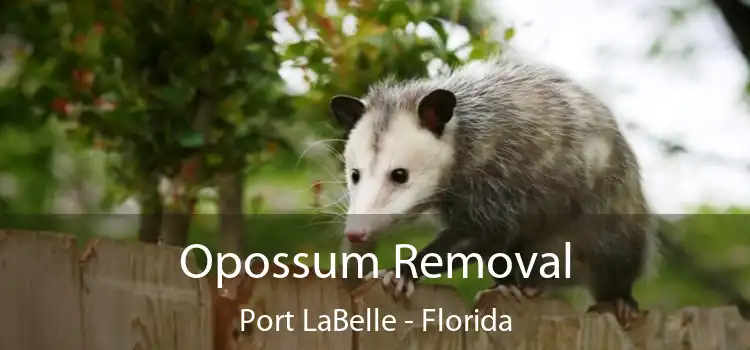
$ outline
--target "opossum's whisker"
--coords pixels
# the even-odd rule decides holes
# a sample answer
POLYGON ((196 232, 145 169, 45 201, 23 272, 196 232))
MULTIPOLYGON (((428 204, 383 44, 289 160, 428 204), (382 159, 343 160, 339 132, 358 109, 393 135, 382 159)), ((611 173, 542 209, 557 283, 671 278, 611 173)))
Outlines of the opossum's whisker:
MULTIPOLYGON (((344 181, 317 181, 309 186, 308 185, 308 189, 312 189, 317 186, 320 185, 320 186, 328 184, 335 184, 339 185, 339 189, 341 190, 342 188, 341 184, 346 182, 344 181)), ((321 196, 322 198, 322 195, 318 195, 321 196)))
MULTIPOLYGON (((316 183, 321 184, 341 184, 346 182, 344 181, 338 180, 340 181, 319 181, 316 183)), ((309 187, 311 188, 315 186, 315 184, 314 184, 309 187)))
POLYGON ((326 210, 326 214, 334 214, 342 216, 346 215, 343 213, 345 212, 335 211, 332 209, 336 209, 341 210, 341 207, 335 202, 331 202, 330 204, 326 205, 322 205, 315 208, 316 209, 320 211, 326 210))
POLYGON ((345 160, 342 154, 339 152, 332 146, 325 144, 324 143, 324 147, 339 161, 343 163, 345 160))
POLYGON ((329 198, 322 196, 323 199, 329 201, 330 203, 326 205, 322 205, 319 207, 325 207, 334 206, 334 205, 344 212, 346 212, 346 207, 340 204, 345 200, 346 197, 342 197, 336 200, 329 200, 329 198))
POLYGON ((344 140, 336 139, 322 139, 324 140, 319 140, 312 143, 304 150, 303 151, 298 159, 296 164, 295 166, 295 170, 296 170, 300 163, 302 159, 311 149, 320 144, 322 144, 324 147, 328 145, 324 144, 327 142, 334 141, 342 141, 344 140))
MULTIPOLYGON (((327 150, 340 162, 345 162, 345 160, 342 154, 335 149, 336 148, 332 146, 322 142, 322 146, 327 150)), ((345 140, 337 140, 335 141, 340 141, 345 142, 345 140)), ((326 140, 329 141, 331 140, 326 140)))
POLYGON ((325 222, 317 222, 306 224, 301 227, 306 229, 318 226, 325 226, 327 227, 333 224, 336 224, 336 222, 327 222, 323 221, 325 222))
POLYGON ((342 214, 333 212, 320 210, 319 213, 319 214, 331 216, 331 217, 342 220, 343 221, 347 218, 343 215, 342 214))
POLYGON ((325 208, 334 208, 340 210, 339 214, 344 215, 345 212, 346 214, 346 207, 341 204, 342 200, 341 198, 336 200, 328 200, 330 199, 324 197, 323 199, 330 202, 328 204, 317 206, 322 209, 325 208))

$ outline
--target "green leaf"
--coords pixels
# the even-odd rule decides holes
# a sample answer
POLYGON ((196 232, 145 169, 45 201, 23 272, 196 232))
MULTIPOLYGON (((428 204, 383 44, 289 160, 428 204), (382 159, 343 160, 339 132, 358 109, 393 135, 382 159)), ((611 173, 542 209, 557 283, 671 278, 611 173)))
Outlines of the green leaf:
POLYGON ((373 35, 363 38, 362 42, 365 43, 369 44, 375 47, 379 50, 381 50, 385 47, 386 43, 387 40, 381 35, 373 35))
POLYGON ((195 148, 199 147, 203 145, 205 140, 202 134, 196 131, 192 131, 182 136, 179 140, 180 146, 188 148, 195 148))
POLYGON ((426 20, 426 23, 430 25, 436 32, 437 33, 441 43, 444 47, 447 43, 448 39, 448 35, 446 31, 442 21, 438 19, 433 17, 426 20))
POLYGON ((504 35, 504 40, 506 41, 510 41, 515 35, 515 28, 513 27, 509 27, 505 30, 504 35))
POLYGON ((230 32, 230 27, 231 27, 230 23, 226 20, 222 19, 219 23, 217 27, 215 29, 212 34, 213 34, 214 41, 218 43, 224 41, 229 36, 230 32))
POLYGON ((187 86, 168 86, 154 91, 154 95, 158 98, 172 107, 179 108, 183 107, 189 103, 194 97, 195 93, 195 88, 187 86))

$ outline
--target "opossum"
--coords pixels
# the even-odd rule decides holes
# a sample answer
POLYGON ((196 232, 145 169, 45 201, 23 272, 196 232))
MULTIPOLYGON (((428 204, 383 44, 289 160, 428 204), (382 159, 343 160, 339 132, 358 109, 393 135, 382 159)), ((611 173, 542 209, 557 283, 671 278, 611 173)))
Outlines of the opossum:
MULTIPOLYGON (((530 298, 559 287, 587 286, 595 301, 589 312, 606 305, 614 306, 617 318, 626 326, 640 311, 632 292, 635 282, 647 274, 660 249, 658 225, 642 189, 639 163, 610 109, 594 94, 554 68, 496 57, 469 63, 440 76, 399 81, 387 78, 371 86, 364 97, 336 95, 329 102, 331 114, 346 131, 344 158, 349 200, 344 232, 351 242, 364 242, 400 224, 410 222, 424 212, 436 212, 443 227, 434 240, 420 251, 415 261, 420 261, 429 253, 439 254, 445 263, 448 253, 478 254, 486 258, 497 253, 523 255, 551 252, 563 257, 563 242, 572 242, 572 279, 542 279, 538 272, 529 278, 520 278, 517 273, 495 281, 491 290, 500 290, 504 295, 530 298)), ((395 268, 384 272, 383 283, 395 287, 394 296, 410 296, 421 273, 403 269, 401 279, 394 278, 395 268)), ((457 264, 425 268, 433 275, 461 267, 461 259, 452 260, 457 264)), ((493 270, 505 271, 505 260, 497 259, 502 264, 493 270)))

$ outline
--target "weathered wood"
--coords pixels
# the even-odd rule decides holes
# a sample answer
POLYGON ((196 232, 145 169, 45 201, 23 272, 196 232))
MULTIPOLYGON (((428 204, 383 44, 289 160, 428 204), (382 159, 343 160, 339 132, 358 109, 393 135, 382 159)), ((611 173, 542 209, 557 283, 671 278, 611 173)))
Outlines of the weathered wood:
POLYGON ((0 231, 0 349, 45 349, 78 350, 83 349, 83 337, 80 326, 82 322, 80 296, 80 276, 76 264, 75 241, 74 237, 32 232, 0 231))
MULTIPOLYGON (((750 322, 743 321, 734 307, 688 308, 673 313, 651 310, 624 331, 611 314, 580 314, 564 301, 542 298, 520 302, 504 299, 498 293, 484 295, 474 307, 466 308, 452 287, 419 283, 411 300, 397 300, 376 280, 366 282, 350 292, 341 281, 314 277, 277 279, 272 274, 284 272, 281 268, 271 268, 264 278, 255 279, 244 274, 225 283, 225 290, 218 290, 210 278, 190 279, 181 269, 179 248, 102 239, 96 240, 79 250, 73 237, 31 232, 0 231, 0 349, 67 349, 242 350, 296 349, 387 350, 408 349, 469 350, 512 349, 631 350, 750 350, 750 322), (378 312, 380 321, 388 313, 396 319, 394 331, 352 331, 350 327, 342 331, 306 331, 303 317, 307 319, 307 327, 317 327, 320 315, 333 316, 337 308, 350 316, 378 312), (476 330, 473 320, 459 330, 439 329, 437 323, 423 324, 424 309, 442 309, 443 327, 447 327, 450 315, 465 323, 467 315, 497 315, 500 323, 504 314, 511 318, 512 328, 510 332, 476 330), (292 315, 290 331, 282 324, 280 330, 261 331, 257 323, 253 323, 243 335, 238 336, 242 308, 253 310, 257 315, 292 315)), ((191 254, 187 266, 193 273, 198 271, 191 254)), ((290 274, 304 272, 299 267, 287 266, 290 274)), ((256 263, 252 268, 255 274, 261 269, 256 263)), ((437 312, 429 316, 440 318, 437 312)))
POLYGON ((449 316, 454 315, 462 316, 468 314, 466 308, 452 287, 424 284, 418 286, 409 301, 395 301, 389 292, 376 280, 371 280, 364 283, 354 293, 354 303, 359 314, 365 314, 368 308, 372 310, 377 309, 381 315, 393 315, 396 321, 394 326, 396 330, 392 332, 385 331, 373 332, 360 332, 354 341, 357 350, 401 349, 443 349, 447 350, 462 349, 490 349, 488 337, 480 331, 453 331, 446 329, 446 321, 449 316), (441 331, 437 320, 442 320, 443 331, 441 331), (423 314, 425 309, 434 311, 428 315, 423 314), (424 323, 425 317, 436 322, 424 323), (437 313, 440 309, 443 313, 442 317, 437 313))
POLYGON ((542 316, 536 337, 527 338, 526 342, 518 349, 557 350, 597 350, 601 349, 614 350, 625 350, 636 349, 631 341, 620 327, 613 315, 607 314, 588 314, 580 316, 552 317, 542 316))
MULTIPOLYGON (((275 321, 277 315, 289 314, 293 316, 289 322, 292 330, 287 329, 285 320, 277 332, 275 328, 263 332, 255 322, 246 326, 245 333, 249 333, 248 337, 239 339, 238 348, 242 350, 267 349, 351 349, 353 335, 350 329, 339 331, 305 331, 303 319, 307 311, 308 328, 316 326, 321 315, 327 315, 333 318, 335 309, 343 310, 352 316, 352 307, 350 295, 341 281, 320 279, 312 274, 305 278, 288 278, 284 279, 274 278, 272 274, 283 273, 282 269, 272 267, 265 276, 244 285, 244 290, 238 292, 246 300, 237 300, 240 308, 253 310, 257 318, 261 315, 270 315, 275 321)), ((295 266, 288 266, 290 275, 303 273, 302 269, 295 266)), ((254 263, 251 270, 255 273, 260 273, 260 265, 254 263)), ((244 274, 243 278, 252 278, 244 274)))
POLYGON ((645 313, 639 320, 635 321, 630 329, 626 332, 628 336, 632 341, 634 346, 638 349, 649 350, 664 349, 667 345, 667 340, 674 332, 668 325, 666 315, 662 312, 658 310, 653 310, 645 313))
POLYGON ((497 314, 509 315, 512 321, 513 329, 509 332, 493 332, 488 334, 496 349, 516 349, 523 344, 527 339, 536 337, 537 331, 543 316, 563 316, 575 314, 575 311, 571 305, 565 301, 556 299, 546 298, 541 298, 529 300, 523 300, 519 302, 515 300, 503 298, 499 292, 495 291, 484 293, 473 308, 479 310, 480 314, 488 314, 495 308, 497 314))
MULTIPOLYGON (((121 242, 105 239, 92 241, 80 254, 82 269, 84 332, 86 349, 128 350, 135 349, 168 349, 191 350, 210 349, 212 345, 211 318, 211 295, 206 281, 192 279, 185 275, 180 265, 181 249, 133 242, 121 242)), ((198 272, 192 258, 187 267, 194 272, 198 272)))
POLYGON ((686 345, 691 349, 738 349, 745 350, 750 349, 750 322, 743 321, 735 307, 711 308, 699 308, 692 307, 684 309, 668 318, 667 323, 671 325, 672 331, 666 345, 672 350, 686 345))

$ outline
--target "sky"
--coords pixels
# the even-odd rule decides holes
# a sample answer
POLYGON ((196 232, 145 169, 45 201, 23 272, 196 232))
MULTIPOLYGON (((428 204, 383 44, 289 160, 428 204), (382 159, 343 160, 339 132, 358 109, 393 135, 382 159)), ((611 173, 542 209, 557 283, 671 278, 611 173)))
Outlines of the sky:
MULTIPOLYGON (((656 5, 648 0, 578 0, 574 2, 555 0, 490 0, 490 7, 503 25, 497 28, 500 36, 506 25, 517 27, 516 35, 510 44, 512 51, 523 59, 545 63, 561 70, 599 95, 613 110, 621 125, 636 124, 639 130, 624 130, 643 167, 643 181, 647 197, 656 212, 664 214, 689 214, 706 204, 721 208, 732 206, 750 207, 750 165, 750 147, 750 108, 742 103, 741 96, 748 74, 746 64, 734 46, 729 32, 716 11, 707 6, 693 12, 686 23, 676 27, 669 25, 668 10, 657 6, 670 5, 668 0, 656 5), (679 49, 689 44, 695 48, 693 55, 686 59, 654 58, 647 55, 652 43, 659 35, 667 35, 666 47, 679 49), (667 157, 653 137, 679 142, 696 153, 667 157), (732 165, 720 164, 706 160, 702 154, 727 159, 732 165)), ((306 88, 299 72, 283 68, 281 72, 294 92, 302 93, 306 88)), ((451 30, 450 42, 457 46, 468 37, 465 30, 451 30)), ((430 35, 431 29, 425 25, 416 27, 419 34, 430 35)), ((279 21, 281 35, 288 38, 288 32, 279 21)), ((674 4, 689 4, 689 0, 673 0, 674 4)))
MULTIPOLYGON (((612 1, 576 0, 574 7, 569 1, 550 0, 496 1, 493 8, 504 24, 518 26, 516 38, 511 42, 515 50, 527 57, 556 66, 588 86, 600 88, 596 92, 611 106, 621 123, 636 123, 640 129, 659 137, 682 142, 690 149, 750 164, 750 109, 741 102, 741 94, 748 75, 747 66, 733 44, 731 35, 718 13, 709 6, 699 10, 682 26, 669 31, 668 12, 647 0, 616 0, 612 1), (682 62, 668 59, 649 59, 647 53, 655 37, 668 32, 668 42, 674 45, 695 44, 695 55, 682 62)), ((644 168, 643 177, 648 199, 659 213, 691 213, 702 203, 720 207, 736 205, 750 207, 750 168, 717 165, 696 156, 665 157, 650 137, 636 131, 626 133, 644 168)))

